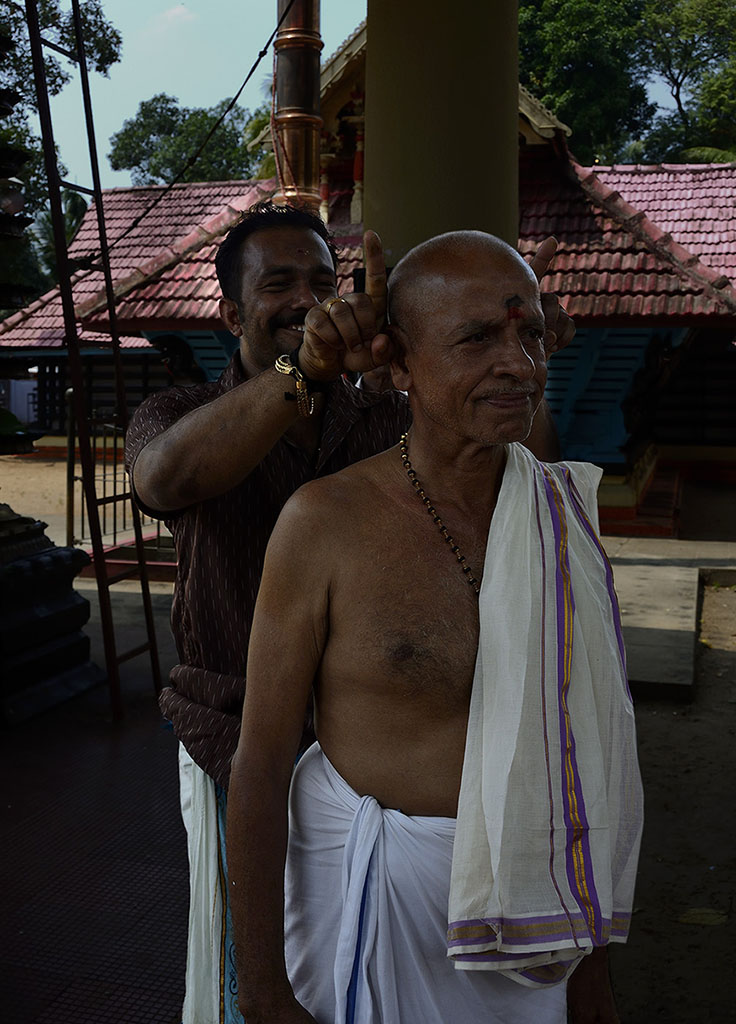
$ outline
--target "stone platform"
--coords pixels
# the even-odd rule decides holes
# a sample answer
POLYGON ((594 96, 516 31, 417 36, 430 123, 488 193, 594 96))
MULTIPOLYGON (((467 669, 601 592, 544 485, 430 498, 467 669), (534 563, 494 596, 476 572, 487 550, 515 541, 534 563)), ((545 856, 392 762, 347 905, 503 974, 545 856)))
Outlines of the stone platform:
POLYGON ((651 696, 658 692, 666 696, 691 699, 700 610, 700 589, 701 577, 736 583, 736 543, 711 541, 684 541, 666 538, 636 538, 604 537, 603 542, 611 561, 621 610, 629 676, 634 692, 651 696))

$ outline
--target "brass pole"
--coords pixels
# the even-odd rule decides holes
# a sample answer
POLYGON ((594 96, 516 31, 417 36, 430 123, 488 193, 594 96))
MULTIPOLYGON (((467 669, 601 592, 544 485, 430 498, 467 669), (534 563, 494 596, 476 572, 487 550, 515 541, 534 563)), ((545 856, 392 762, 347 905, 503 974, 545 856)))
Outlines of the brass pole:
MULTIPOLYGON (((275 203, 302 203, 318 211, 320 203, 320 173, 319 156, 322 121, 320 114, 320 52, 323 45, 320 35, 320 0, 295 0, 277 35, 274 45, 276 56, 276 84, 274 149, 280 180, 279 188, 274 198, 275 203)), ((288 6, 289 0, 278 0, 278 15, 280 19, 288 6)))

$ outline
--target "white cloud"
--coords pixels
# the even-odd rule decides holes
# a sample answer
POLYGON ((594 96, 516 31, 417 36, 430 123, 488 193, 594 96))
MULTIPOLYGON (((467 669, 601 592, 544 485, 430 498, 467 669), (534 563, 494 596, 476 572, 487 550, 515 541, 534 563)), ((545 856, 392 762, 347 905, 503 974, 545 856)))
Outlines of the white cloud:
POLYGON ((174 6, 165 11, 161 12, 154 20, 153 27, 155 31, 169 30, 196 20, 197 15, 188 9, 186 5, 182 3, 174 6))

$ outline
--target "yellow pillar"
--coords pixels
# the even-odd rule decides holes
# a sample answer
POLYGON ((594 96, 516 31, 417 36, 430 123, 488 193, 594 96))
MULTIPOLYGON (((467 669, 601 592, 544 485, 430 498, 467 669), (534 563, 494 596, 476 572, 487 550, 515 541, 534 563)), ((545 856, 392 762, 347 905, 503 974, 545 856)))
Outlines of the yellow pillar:
POLYGON ((518 237, 518 57, 517 0, 368 0, 366 98, 364 224, 381 234, 390 266, 415 244, 435 234, 463 228, 485 229, 516 245, 518 237))

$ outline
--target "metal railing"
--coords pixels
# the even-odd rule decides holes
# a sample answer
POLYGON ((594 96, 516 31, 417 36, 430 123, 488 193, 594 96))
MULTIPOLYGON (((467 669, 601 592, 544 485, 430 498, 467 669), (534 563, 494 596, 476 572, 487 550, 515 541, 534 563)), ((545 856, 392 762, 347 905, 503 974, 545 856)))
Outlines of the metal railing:
MULTIPOLYGON (((102 540, 107 548, 126 544, 133 545, 135 540, 130 484, 124 466, 124 428, 116 422, 113 413, 98 411, 88 421, 92 468, 94 475, 102 540)), ((72 389, 67 389, 66 396, 68 405, 67 432, 66 539, 67 546, 90 544, 91 539, 86 504, 84 481, 76 447, 75 421, 72 405, 72 389)), ((159 552, 170 547, 170 533, 160 521, 139 512, 141 525, 146 531, 145 539, 146 548, 159 552)))

